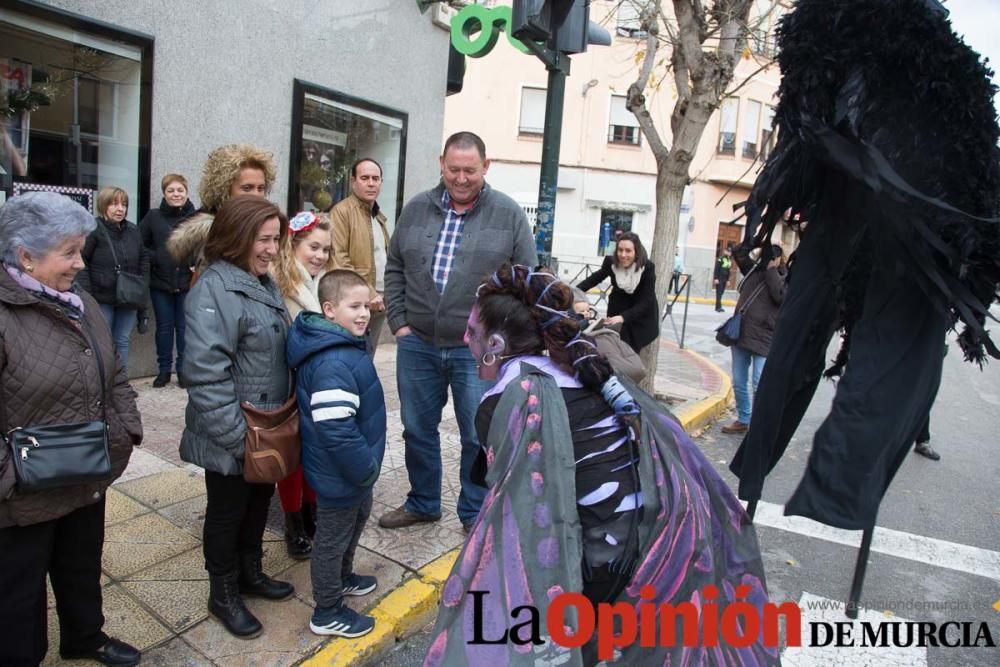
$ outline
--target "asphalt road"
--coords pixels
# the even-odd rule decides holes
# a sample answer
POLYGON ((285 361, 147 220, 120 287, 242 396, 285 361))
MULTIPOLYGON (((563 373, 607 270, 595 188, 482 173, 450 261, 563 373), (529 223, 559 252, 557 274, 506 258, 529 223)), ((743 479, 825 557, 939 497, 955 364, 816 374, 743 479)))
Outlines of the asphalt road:
MULTIPOLYGON (((914 454, 903 464, 882 503, 862 598, 862 617, 870 620, 957 621, 987 622, 994 642, 1000 644, 1000 612, 990 607, 1000 599, 1000 503, 997 481, 1000 477, 1000 363, 988 364, 983 371, 963 361, 954 343, 944 361, 944 378, 931 417, 932 444, 943 457, 937 463, 914 454)), ((827 414, 836 386, 824 380, 785 456, 767 480, 756 524, 772 601, 844 601, 849 589, 858 549, 848 542, 860 539, 860 533, 830 530, 806 519, 791 523, 782 517, 781 507, 796 487, 808 458, 813 434, 827 414)), ((929 665, 933 667, 990 666, 1000 665, 1000 648, 980 648, 832 649, 785 653, 785 665, 929 665)), ((715 313, 711 306, 690 305, 685 345, 709 358, 728 372, 730 365, 729 351, 714 342, 714 330, 729 314, 715 313)), ((719 429, 732 415, 706 430, 697 440, 705 453, 734 489, 737 483, 726 467, 739 443, 739 436, 724 435, 719 429)), ((430 637, 426 630, 399 645, 383 664, 395 667, 420 665, 430 637)), ((808 620, 846 621, 841 611, 803 612, 808 620)), ((683 309, 674 316, 679 331, 683 309)), ((672 335, 671 326, 665 323, 664 335, 672 335)))

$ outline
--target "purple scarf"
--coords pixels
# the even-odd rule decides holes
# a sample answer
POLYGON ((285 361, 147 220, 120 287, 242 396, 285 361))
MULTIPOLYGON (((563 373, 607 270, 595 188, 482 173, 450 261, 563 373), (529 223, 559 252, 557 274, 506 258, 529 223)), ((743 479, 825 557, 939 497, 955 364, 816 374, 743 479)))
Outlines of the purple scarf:
POLYGON ((7 272, 14 281, 23 288, 29 291, 62 303, 74 309, 82 315, 84 311, 84 305, 81 298, 76 294, 72 292, 61 292, 53 289, 45 285, 33 277, 12 266, 3 265, 7 272))

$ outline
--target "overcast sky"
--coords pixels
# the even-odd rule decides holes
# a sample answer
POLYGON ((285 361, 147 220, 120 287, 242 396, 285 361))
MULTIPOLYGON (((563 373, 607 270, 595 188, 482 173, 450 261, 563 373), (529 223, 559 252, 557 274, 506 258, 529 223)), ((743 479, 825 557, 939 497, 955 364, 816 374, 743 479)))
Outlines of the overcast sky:
MULTIPOLYGON (((962 36, 967 44, 982 55, 989 58, 989 65, 995 72, 1000 67, 1000 39, 997 34, 1000 27, 1000 0, 946 0, 945 6, 950 12, 950 18, 953 28, 958 35, 962 36)), ((1000 94, 995 99, 995 105, 1000 109, 1000 94)), ((1000 84, 1000 78, 994 73, 994 83, 1000 84)))

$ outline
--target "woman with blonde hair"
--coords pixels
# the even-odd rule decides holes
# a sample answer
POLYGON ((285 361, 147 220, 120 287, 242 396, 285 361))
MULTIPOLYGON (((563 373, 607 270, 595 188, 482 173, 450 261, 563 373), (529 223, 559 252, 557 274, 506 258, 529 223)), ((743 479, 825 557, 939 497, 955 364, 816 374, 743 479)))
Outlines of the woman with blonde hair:
POLYGON ((170 253, 179 264, 192 267, 196 274, 205 268, 203 254, 207 237, 216 213, 230 198, 241 195, 249 195, 266 198, 275 182, 277 173, 272 154, 251 144, 229 144, 217 148, 209 153, 199 185, 201 207, 197 213, 176 228, 166 244, 170 253))
MULTIPOLYGON (((289 222, 289 238, 283 245, 277 261, 272 269, 272 274, 284 299, 285 305, 293 321, 303 311, 322 312, 317 291, 319 281, 326 273, 334 268, 331 223, 326 215, 305 211, 294 216, 289 222)), ((311 540, 315 533, 316 495, 304 480, 302 466, 277 485, 281 505, 285 515, 285 537, 288 554, 295 559, 310 558, 312 547, 311 540)))

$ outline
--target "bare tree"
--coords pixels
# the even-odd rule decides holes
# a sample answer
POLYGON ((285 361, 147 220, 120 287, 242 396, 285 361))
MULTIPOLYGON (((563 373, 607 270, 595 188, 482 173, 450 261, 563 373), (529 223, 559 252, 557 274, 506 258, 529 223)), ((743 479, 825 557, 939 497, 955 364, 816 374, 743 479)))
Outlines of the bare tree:
MULTIPOLYGON (((650 257, 659 269, 656 287, 657 295, 667 295, 678 231, 681 206, 685 186, 691 182, 690 167, 707 124, 723 99, 748 80, 733 82, 740 58, 749 53, 748 38, 755 27, 749 19, 755 0, 669 0, 673 10, 669 16, 664 10, 665 0, 621 0, 638 10, 641 33, 645 33, 645 49, 637 53, 638 75, 628 89, 626 106, 635 115, 657 164, 655 228, 650 257), (676 98, 670 118, 670 146, 666 144, 648 109, 646 94, 672 75, 676 98)), ((656 370, 659 345, 658 340, 643 350, 642 359, 648 371, 644 389, 651 390, 656 370)), ((773 12, 780 0, 773 0, 764 18, 773 12)))

